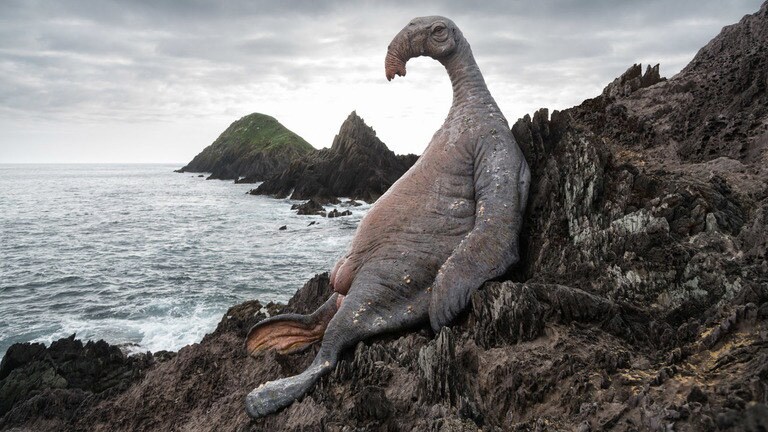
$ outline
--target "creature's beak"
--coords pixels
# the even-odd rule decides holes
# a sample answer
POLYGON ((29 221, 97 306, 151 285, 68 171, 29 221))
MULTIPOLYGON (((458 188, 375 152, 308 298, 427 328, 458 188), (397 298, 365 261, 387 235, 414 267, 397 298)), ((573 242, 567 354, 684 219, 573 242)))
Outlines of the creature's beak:
POLYGON ((387 80, 390 81, 397 75, 401 76, 401 77, 406 75, 406 69, 405 62, 396 55, 389 51, 388 52, 385 61, 385 72, 387 80))
POLYGON ((397 75, 402 76, 406 76, 406 69, 405 64, 413 56, 411 53, 411 33, 406 27, 396 35, 388 46, 385 62, 385 72, 387 80, 390 81, 397 75))

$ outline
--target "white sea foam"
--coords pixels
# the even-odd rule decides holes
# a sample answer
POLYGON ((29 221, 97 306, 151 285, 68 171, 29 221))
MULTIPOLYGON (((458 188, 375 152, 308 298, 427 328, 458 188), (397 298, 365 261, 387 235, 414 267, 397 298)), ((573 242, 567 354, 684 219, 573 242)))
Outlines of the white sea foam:
POLYGON ((66 319, 62 321, 60 330, 48 335, 34 339, 31 342, 41 342, 48 345, 54 341, 75 334, 79 339, 86 340, 106 339, 112 344, 124 347, 125 351, 130 354, 140 353, 148 351, 153 352, 163 350, 176 351, 188 345, 199 342, 204 335, 214 330, 222 315, 218 313, 208 312, 193 313, 188 316, 180 317, 154 317, 139 321, 120 319, 108 319, 97 322, 79 319, 66 319))

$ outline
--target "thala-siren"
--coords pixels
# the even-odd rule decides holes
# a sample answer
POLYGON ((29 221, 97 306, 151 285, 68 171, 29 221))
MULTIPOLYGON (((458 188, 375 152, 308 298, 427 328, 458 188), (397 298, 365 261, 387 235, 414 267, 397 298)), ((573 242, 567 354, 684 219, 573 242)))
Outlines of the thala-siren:
POLYGON ((428 322, 437 333, 467 307, 471 295, 483 282, 501 275, 519 259, 519 238, 530 182, 530 170, 507 122, 490 93, 463 34, 451 20, 437 16, 415 18, 391 40, 385 60, 385 72, 388 80, 405 75, 408 59, 427 55, 445 65, 453 87, 453 102, 445 122, 435 134, 421 157, 371 208, 361 222, 347 252, 330 273, 330 281, 335 293, 312 315, 285 314, 263 320, 251 329, 246 341, 246 349, 252 355, 271 349, 284 353, 299 352, 321 339, 321 347, 312 364, 301 374, 261 384, 246 397, 246 410, 251 417, 261 417, 282 409, 306 393, 319 378, 333 369, 342 350, 374 335, 413 328, 428 322))

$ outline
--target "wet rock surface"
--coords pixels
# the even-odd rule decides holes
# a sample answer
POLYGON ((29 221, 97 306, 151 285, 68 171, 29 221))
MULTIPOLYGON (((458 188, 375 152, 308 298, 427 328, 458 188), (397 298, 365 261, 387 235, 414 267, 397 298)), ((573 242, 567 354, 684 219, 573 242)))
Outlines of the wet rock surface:
POLYGON ((342 125, 330 149, 320 150, 292 163, 286 170, 264 182, 250 193, 257 195, 269 195, 281 198, 289 197, 293 199, 301 200, 313 198, 321 202, 342 197, 372 202, 384 193, 418 158, 414 155, 396 155, 379 140, 372 128, 365 124, 363 120, 353 111, 342 125))
POLYGON ((334 209, 328 213, 327 216, 329 218, 341 217, 348 216, 352 214, 351 211, 347 210, 339 211, 338 209, 334 209))
POLYGON ((292 210, 297 210, 297 215, 317 215, 326 216, 326 212, 324 206, 320 203, 313 199, 311 199, 306 202, 301 204, 296 204, 291 207, 292 210))
POLYGON ((37 366, 38 358, 54 348, 31 345, 7 355, 0 369, 0 396, 14 395, 0 422, 0 427, 39 430, 265 430, 600 431, 759 431, 768 429, 768 181, 765 127, 768 121, 763 101, 766 51, 750 41, 760 41, 768 27, 768 2, 760 11, 721 33, 679 75, 663 81, 652 68, 641 76, 634 70, 601 95, 563 112, 539 111, 518 121, 512 129, 533 171, 532 182, 522 241, 522 261, 500 280, 487 283, 472 296, 471 308, 452 326, 435 335, 428 326, 359 343, 306 396, 279 413, 256 421, 248 419, 243 406, 245 395, 262 382, 303 372, 315 356, 318 346, 296 355, 263 354, 256 358, 247 357, 243 345, 248 328, 263 318, 285 312, 310 313, 330 296, 327 274, 315 276, 285 306, 251 301, 231 308, 213 333, 174 354, 108 363, 99 379, 62 381, 46 369, 60 370, 61 360, 37 366), (706 119, 722 111, 735 113, 725 122, 752 119, 733 127, 745 135, 731 140, 723 128, 706 136, 706 119), (131 378, 103 388, 111 373, 128 361, 131 378), (746 77, 740 86, 727 78, 735 70, 746 77), (29 390, 9 393, 9 381, 29 390), (8 381, 22 372, 36 379, 8 381), (687 117, 687 129, 677 127, 687 117))

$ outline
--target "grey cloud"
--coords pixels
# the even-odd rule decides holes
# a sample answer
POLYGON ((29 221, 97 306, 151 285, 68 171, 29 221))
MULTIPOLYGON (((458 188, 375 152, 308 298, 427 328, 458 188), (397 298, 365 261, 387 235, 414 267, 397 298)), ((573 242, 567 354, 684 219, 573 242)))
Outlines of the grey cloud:
MULTIPOLYGON (((235 101, 244 93, 258 93, 264 86, 289 92, 298 87, 352 83, 381 84, 384 50, 390 39, 413 16, 438 13, 452 17, 470 40, 481 67, 498 88, 519 89, 527 86, 538 91, 551 86, 550 92, 578 93, 577 97, 590 97, 595 94, 583 94, 585 88, 600 87, 639 60, 662 62, 662 70, 679 69, 683 64, 665 65, 664 60, 689 56, 716 34, 720 27, 758 9, 761 0, 700 1, 686 0, 673 2, 649 0, 642 3, 607 0, 579 1, 435 1, 417 4, 410 0, 389 2, 315 1, 187 1, 161 0, 43 1, 0 1, 0 112, 4 116, 41 116, 65 118, 110 117, 123 120, 205 115, 235 101)), ((429 86, 431 77, 408 77, 429 86)))

